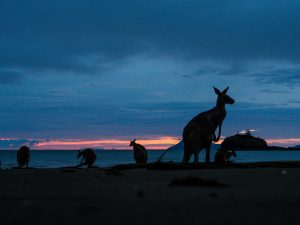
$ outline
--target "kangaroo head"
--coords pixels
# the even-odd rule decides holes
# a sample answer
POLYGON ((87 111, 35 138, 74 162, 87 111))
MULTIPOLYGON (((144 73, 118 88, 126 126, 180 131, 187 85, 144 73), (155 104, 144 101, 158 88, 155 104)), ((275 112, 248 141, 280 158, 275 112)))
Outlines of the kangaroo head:
POLYGON ((133 146, 137 143, 135 143, 136 139, 135 139, 131 141, 130 140, 130 145, 128 146, 133 146))
POLYGON ((215 92, 218 96, 217 101, 217 105, 233 104, 234 104, 235 101, 228 95, 227 96, 227 92, 229 88, 230 87, 228 87, 221 92, 220 90, 214 87, 213 87, 215 92))
POLYGON ((28 146, 23 145, 23 147, 22 145, 19 149, 20 151, 29 152, 30 150, 28 146))

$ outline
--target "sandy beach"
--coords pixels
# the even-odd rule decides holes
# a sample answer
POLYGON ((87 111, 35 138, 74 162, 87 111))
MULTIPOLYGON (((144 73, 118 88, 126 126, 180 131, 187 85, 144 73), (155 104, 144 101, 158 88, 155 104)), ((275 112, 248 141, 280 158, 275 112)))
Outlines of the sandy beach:
POLYGON ((26 169, 0 170, 0 200, 1 224, 29 224, 33 225, 56 224, 165 224, 284 224, 298 220, 298 210, 300 206, 300 168, 284 168, 212 169, 176 170, 154 170, 142 169, 123 170, 119 172, 109 172, 97 168, 93 169, 26 169), (214 181, 221 186, 187 185, 169 185, 175 179, 183 179, 189 176, 195 178, 201 178, 205 181, 214 181))

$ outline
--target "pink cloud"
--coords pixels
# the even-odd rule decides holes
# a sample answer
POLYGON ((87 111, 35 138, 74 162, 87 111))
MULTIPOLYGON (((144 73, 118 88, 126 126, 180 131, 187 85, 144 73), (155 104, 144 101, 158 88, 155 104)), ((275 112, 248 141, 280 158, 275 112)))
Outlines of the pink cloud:
MULTIPOLYGON (((34 146, 34 149, 62 149, 60 150, 67 149, 79 149, 89 147, 94 148, 117 149, 132 149, 129 147, 130 139, 110 139, 88 140, 76 140, 57 140, 41 141, 34 146)), ((179 138, 168 136, 161 137, 145 139, 138 139, 137 142, 143 145, 149 149, 164 149, 174 145, 179 142, 179 138)))
MULTIPOLYGON (((115 138, 103 139, 95 139, 91 140, 81 139, 69 139, 47 140, 24 139, 10 138, 0 138, 0 142, 3 142, 1 149, 16 149, 22 145, 29 145, 31 149, 41 150, 45 150, 49 149, 54 150, 70 150, 86 148, 88 147, 93 148, 116 149, 132 149, 129 146, 130 139, 127 137, 113 137, 115 138), (19 141, 23 141, 22 143, 19 141)), ((137 138, 137 142, 143 145, 148 149, 165 149, 176 144, 180 141, 180 138, 172 136, 148 136, 145 138, 137 138)), ((272 138, 270 139, 266 139, 268 145, 287 146, 292 146, 300 144, 300 138, 272 138)), ((224 138, 223 136, 217 144, 221 144, 224 138)))
POLYGON ((288 146, 299 145, 300 143, 300 138, 279 138, 275 139, 268 139, 266 140, 269 146, 270 145, 277 145, 288 146))

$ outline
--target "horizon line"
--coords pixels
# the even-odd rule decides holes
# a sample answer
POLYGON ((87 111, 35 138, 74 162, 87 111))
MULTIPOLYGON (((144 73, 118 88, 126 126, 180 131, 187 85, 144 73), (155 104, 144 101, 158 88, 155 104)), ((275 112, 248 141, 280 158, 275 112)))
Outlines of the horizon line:
MULTIPOLYGON (((86 148, 102 149, 107 150, 128 150, 132 149, 129 145, 130 139, 126 137, 118 138, 96 139, 55 139, 51 140, 47 139, 29 139, 7 138, 0 138, 0 142, 1 141, 11 142, 21 140, 27 140, 22 143, 17 143, 6 146, 0 147, 1 150, 17 149, 22 145, 27 145, 33 150, 78 150, 86 148)), ((161 150, 166 149, 179 143, 182 139, 175 136, 160 136, 154 137, 153 135, 148 138, 137 138, 137 143, 144 145, 147 149, 152 150, 161 150)), ((268 145, 275 145, 287 147, 293 147, 300 144, 300 138, 271 138, 269 139, 265 139, 268 145)), ((221 144, 225 137, 221 137, 220 141, 214 144, 221 144)))

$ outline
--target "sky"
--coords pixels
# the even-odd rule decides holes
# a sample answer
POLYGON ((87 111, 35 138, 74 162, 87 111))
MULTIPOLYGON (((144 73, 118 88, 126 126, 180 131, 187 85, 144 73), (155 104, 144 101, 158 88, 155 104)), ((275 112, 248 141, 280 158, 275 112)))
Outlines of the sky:
POLYGON ((300 28, 300 0, 254 0, 250 1, 236 0, 223 1, 219 0, 133 0, 129 1, 119 0, 25 0, 0 0, 0 148, 16 148, 25 143, 36 149, 76 149, 86 146, 110 148, 127 148, 130 139, 137 138, 149 148, 165 148, 179 141, 185 124, 198 113, 214 107, 216 99, 212 86, 222 89, 230 86, 228 93, 237 103, 228 106, 222 134, 223 138, 244 129, 256 129, 255 135, 266 139, 270 144, 288 146, 300 144, 300 28))

